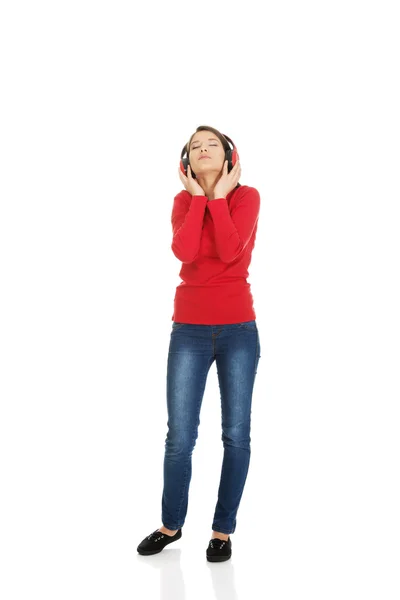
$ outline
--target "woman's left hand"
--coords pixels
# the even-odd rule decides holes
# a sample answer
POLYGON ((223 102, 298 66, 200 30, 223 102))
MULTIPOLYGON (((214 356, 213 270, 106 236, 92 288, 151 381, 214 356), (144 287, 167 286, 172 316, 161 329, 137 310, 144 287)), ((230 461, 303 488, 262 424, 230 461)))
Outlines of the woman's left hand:
POLYGON ((228 160, 226 160, 224 164, 221 178, 218 181, 214 189, 213 195, 213 199, 221 198, 226 196, 229 192, 235 188, 239 180, 241 172, 241 168, 239 159, 235 164, 229 174, 228 171, 228 160))

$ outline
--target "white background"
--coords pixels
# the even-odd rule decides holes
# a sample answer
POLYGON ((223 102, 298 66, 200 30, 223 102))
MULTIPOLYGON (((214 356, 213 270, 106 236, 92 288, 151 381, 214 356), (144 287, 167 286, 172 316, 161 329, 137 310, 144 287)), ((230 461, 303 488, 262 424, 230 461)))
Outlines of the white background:
POLYGON ((396 2, 170 2, 147 5, 133 2, 19 2, 2 2, 0 14, 1 95, 0 332, 1 355, 0 474, 1 599, 204 599, 398 599, 400 554, 399 425, 400 300, 399 283, 399 25, 396 2), (153 557, 140 557, 135 549, 143 538, 161 525, 162 466, 167 428, 166 369, 174 296, 181 264, 171 251, 171 213, 174 194, 183 189, 177 171, 181 149, 199 124, 213 125, 235 141, 243 167, 240 183, 258 188, 262 203, 250 275, 261 345, 261 355, 253 397, 251 463, 232 541, 232 560, 218 564, 205 561, 223 456, 220 423, 220 399, 215 364, 210 371, 203 402, 183 539, 153 557))

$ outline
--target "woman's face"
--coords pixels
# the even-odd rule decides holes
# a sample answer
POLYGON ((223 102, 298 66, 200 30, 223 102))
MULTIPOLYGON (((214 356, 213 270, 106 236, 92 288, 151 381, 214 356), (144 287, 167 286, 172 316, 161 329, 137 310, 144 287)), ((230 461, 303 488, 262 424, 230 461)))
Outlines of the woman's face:
POLYGON ((212 131, 202 130, 194 134, 190 145, 189 154, 189 160, 191 168, 196 175, 196 177, 200 176, 204 173, 215 172, 220 173, 223 167, 225 159, 225 151, 221 142, 212 131))

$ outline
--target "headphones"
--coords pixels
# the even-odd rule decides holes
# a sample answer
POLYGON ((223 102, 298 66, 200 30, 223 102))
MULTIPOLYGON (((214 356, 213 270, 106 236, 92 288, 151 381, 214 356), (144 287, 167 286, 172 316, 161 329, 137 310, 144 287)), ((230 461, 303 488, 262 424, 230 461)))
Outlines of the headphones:
MULTIPOLYGON (((232 149, 230 148, 226 150, 225 155, 225 160, 228 160, 228 174, 232 169, 234 165, 235 165, 239 158, 238 152, 236 146, 230 138, 224 134, 222 134, 225 139, 232 145, 232 149)), ((180 168, 183 173, 187 176, 187 168, 189 163, 189 159, 186 147, 186 143, 181 152, 180 168)), ((191 169, 192 178, 197 179, 195 174, 191 169)))

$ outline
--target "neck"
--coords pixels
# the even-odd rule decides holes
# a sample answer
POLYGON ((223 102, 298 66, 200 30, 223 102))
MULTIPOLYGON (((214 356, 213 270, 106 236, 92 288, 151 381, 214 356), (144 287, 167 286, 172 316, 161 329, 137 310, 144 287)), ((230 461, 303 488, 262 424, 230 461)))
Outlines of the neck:
POLYGON ((208 174, 204 174, 203 176, 196 176, 196 179, 204 191, 204 193, 208 198, 213 197, 214 188, 221 177, 223 173, 219 173, 216 175, 212 173, 208 174))

